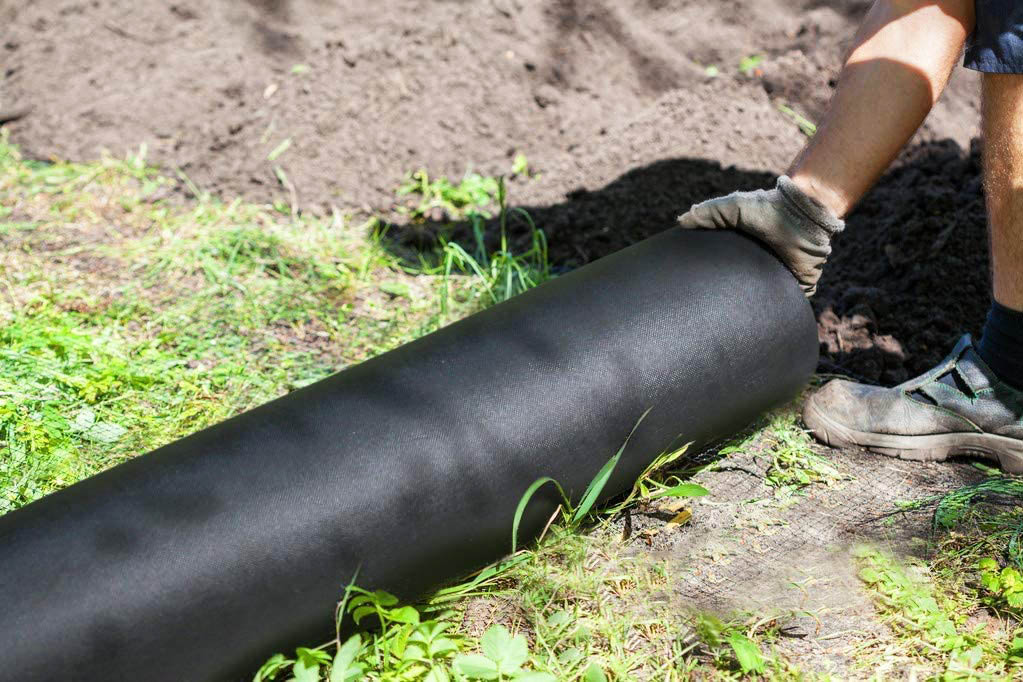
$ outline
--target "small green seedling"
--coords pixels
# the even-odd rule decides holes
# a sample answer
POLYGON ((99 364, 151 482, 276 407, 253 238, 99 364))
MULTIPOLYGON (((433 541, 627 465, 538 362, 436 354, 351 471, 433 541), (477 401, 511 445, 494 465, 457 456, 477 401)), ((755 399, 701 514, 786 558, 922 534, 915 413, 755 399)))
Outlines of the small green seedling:
POLYGON ((811 137, 815 135, 817 131, 817 126, 811 121, 788 106, 783 104, 777 105, 779 111, 791 119, 807 137, 811 137))
POLYGON ((399 209, 407 213, 414 219, 424 219, 435 209, 442 209, 451 220, 459 220, 476 214, 488 219, 492 216, 488 209, 497 201, 500 190, 498 178, 484 176, 474 172, 467 172, 457 184, 445 176, 441 176, 432 180, 425 169, 408 174, 405 181, 396 192, 399 197, 419 195, 419 202, 411 207, 403 207, 399 209))
POLYGON ((984 600, 988 605, 999 610, 1008 610, 1020 614, 1023 609, 1023 576, 1020 571, 1011 566, 1001 567, 994 558, 983 558, 978 561, 978 567, 982 586, 988 593, 984 600))
POLYGON ((695 628, 698 636, 714 657, 726 663, 730 657, 744 674, 762 674, 765 670, 765 659, 758 645, 739 629, 736 624, 727 624, 711 614, 702 613, 696 615, 695 628))
POLYGON ((754 76, 755 69, 763 62, 763 56, 759 55, 750 55, 740 60, 739 67, 739 71, 750 77, 754 76))
POLYGON ((529 176, 530 174, 530 169, 528 160, 526 155, 520 153, 515 156, 512 167, 512 175, 529 176))

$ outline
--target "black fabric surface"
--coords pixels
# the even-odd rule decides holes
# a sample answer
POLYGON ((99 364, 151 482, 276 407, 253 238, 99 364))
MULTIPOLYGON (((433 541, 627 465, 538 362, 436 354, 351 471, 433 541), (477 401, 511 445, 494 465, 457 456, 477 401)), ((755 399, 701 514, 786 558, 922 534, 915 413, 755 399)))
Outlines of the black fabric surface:
MULTIPOLYGON (((498 558, 509 549, 513 512, 525 489, 541 475, 553 476, 577 498, 601 466, 616 452, 644 411, 652 409, 630 442, 604 496, 622 493, 655 455, 689 441, 699 444, 730 434, 799 390, 816 366, 818 347, 814 317, 792 276, 760 245, 731 233, 671 230, 375 359, 102 473, 0 518, 0 680, 206 681, 248 677, 270 653, 328 638, 336 600, 360 563, 359 585, 412 597, 498 558)), ((558 502, 549 486, 533 498, 519 534, 523 541, 536 535, 558 502)))

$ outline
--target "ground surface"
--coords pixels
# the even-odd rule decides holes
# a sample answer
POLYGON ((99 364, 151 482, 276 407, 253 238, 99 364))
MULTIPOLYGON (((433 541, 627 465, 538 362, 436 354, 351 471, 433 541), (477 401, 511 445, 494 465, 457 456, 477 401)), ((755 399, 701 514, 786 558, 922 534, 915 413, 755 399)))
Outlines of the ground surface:
MULTIPOLYGON (((543 181, 513 187, 511 201, 530 208, 549 237, 553 261, 576 266, 667 227, 692 202, 737 189, 763 186, 782 170, 803 142, 798 127, 777 104, 815 121, 827 101, 840 57, 868 3, 864 0, 836 2, 737 0, 726 2, 606 2, 501 0, 421 3, 404 0, 223 0, 213 3, 54 0, 0 8, 5 28, 0 113, 31 112, 10 124, 13 138, 30 157, 84 159, 108 150, 118 156, 146 145, 149 161, 184 172, 204 192, 262 200, 282 198, 318 215, 331 208, 386 214, 404 173, 420 168, 457 177, 469 166, 490 174, 507 172, 515 153, 524 153, 543 181), (742 74, 739 63, 753 54, 764 58, 742 74)), ((915 141, 925 148, 905 158, 906 169, 890 175, 853 216, 817 299, 827 357, 824 366, 875 381, 897 382, 939 360, 961 331, 978 331, 986 301, 985 245, 976 159, 964 151, 978 130, 975 74, 961 71, 915 141)))
MULTIPOLYGON (((437 207, 414 219, 393 194, 410 170, 459 178, 469 167, 488 175, 508 173, 521 153, 530 167, 508 180, 511 205, 523 207, 548 237, 554 270, 578 266, 668 227, 691 203, 733 190, 767 186, 806 139, 785 106, 814 122, 823 110, 844 47, 868 3, 861 1, 608 2, 495 0, 476 2, 271 0, 68 2, 2 3, 0 119, 27 159, 85 159, 144 151, 164 182, 138 160, 75 167, 24 164, 4 148, 5 184, 0 185, 0 337, 11 352, 0 354, 0 512, 435 328, 481 301, 480 283, 468 282, 442 313, 438 273, 406 271, 410 256, 435 250, 438 234, 470 242, 465 216, 437 207), (375 216, 395 225, 379 235, 375 216)), ((897 502, 966 485, 982 474, 969 464, 918 466, 813 446, 790 417, 768 424, 696 476, 712 493, 689 507, 691 522, 671 525, 679 510, 644 506, 600 524, 588 535, 559 534, 493 590, 459 604, 459 627, 471 640, 496 621, 524 630, 534 647, 550 635, 565 654, 564 627, 544 620, 559 603, 601 634, 584 648, 618 678, 674 679, 651 662, 668 661, 679 678, 732 675, 736 665, 707 641, 686 654, 681 609, 755 613, 744 626, 765 650, 778 650, 771 670, 783 678, 795 669, 861 679, 886 660, 886 677, 928 675, 957 664, 951 654, 922 653, 857 574, 866 559, 851 554, 865 540, 909 561, 931 554, 930 516, 923 512, 888 518, 897 502), (776 614, 784 635, 759 621, 776 614)), ((985 227, 978 167, 976 78, 962 71, 898 165, 850 217, 815 301, 823 352, 821 370, 889 384, 902 381, 939 360, 962 331, 978 332, 987 302, 985 227)), ((511 213, 512 250, 523 251, 532 234, 524 220, 511 213)), ((974 620, 987 613, 968 599, 959 610, 974 620)))

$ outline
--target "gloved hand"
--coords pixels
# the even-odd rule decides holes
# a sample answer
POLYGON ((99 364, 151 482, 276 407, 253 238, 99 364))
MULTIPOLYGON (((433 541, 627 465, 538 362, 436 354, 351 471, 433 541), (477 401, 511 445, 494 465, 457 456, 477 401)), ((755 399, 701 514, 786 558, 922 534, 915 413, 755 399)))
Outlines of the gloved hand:
POLYGON ((775 189, 734 193, 697 204, 677 220, 684 229, 733 229, 747 234, 768 245, 795 276, 807 297, 814 295, 824 265, 831 252, 831 238, 844 229, 844 221, 838 218, 826 207, 797 188, 790 178, 784 175, 779 177, 775 189))

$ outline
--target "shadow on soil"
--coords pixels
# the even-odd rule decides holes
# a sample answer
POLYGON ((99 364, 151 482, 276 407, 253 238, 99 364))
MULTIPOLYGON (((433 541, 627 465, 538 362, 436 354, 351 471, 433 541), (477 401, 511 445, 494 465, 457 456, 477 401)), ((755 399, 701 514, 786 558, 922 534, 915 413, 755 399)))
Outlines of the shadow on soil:
MULTIPOLYGON (((813 304, 818 317, 822 352, 821 372, 844 374, 865 382, 896 384, 937 364, 963 331, 978 334, 989 304, 986 223, 980 177, 978 144, 966 151, 948 139, 911 148, 849 217, 846 231, 835 240, 833 254, 813 304)), ((561 203, 543 206, 521 206, 548 237, 550 260, 556 272, 575 268, 674 226, 676 218, 694 203, 734 191, 771 187, 775 177, 769 172, 725 167, 706 159, 673 158, 629 170, 605 187, 570 191, 561 203)), ((398 255, 415 262, 434 253, 439 235, 466 245, 475 244, 470 223, 428 222, 392 228, 390 246, 398 255)), ((508 217, 508 240, 513 251, 524 252, 531 244, 529 224, 513 211, 508 217)), ((496 250, 501 234, 496 218, 486 225, 488 247, 496 250)), ((510 204, 515 207, 515 182, 509 186, 510 204)))

